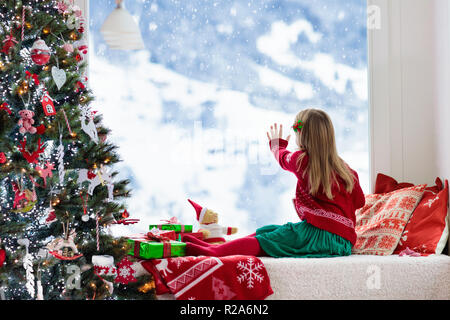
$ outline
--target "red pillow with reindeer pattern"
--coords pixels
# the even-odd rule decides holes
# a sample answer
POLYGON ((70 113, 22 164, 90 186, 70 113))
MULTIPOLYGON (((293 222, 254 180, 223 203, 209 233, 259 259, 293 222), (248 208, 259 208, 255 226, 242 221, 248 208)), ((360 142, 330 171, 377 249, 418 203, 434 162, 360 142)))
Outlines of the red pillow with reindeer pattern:
POLYGON ((353 254, 379 255, 384 256, 391 255, 397 246, 407 223, 412 213, 419 203, 423 196, 426 185, 420 185, 394 191, 390 193, 382 194, 371 194, 365 196, 366 205, 356 211, 356 225, 355 230, 357 234, 357 240, 352 250, 353 254))
MULTIPOLYGON (((449 188, 447 180, 444 187, 441 179, 437 178, 436 185, 426 188, 422 199, 412 214, 409 221, 404 230, 394 254, 398 254, 408 248, 423 255, 436 254, 441 254, 446 244, 449 235, 448 220, 448 213, 447 209, 449 200, 448 195, 449 188)), ((377 176, 375 191, 376 193, 389 192, 403 187, 413 185, 408 183, 399 183, 391 177, 381 174, 377 176)))

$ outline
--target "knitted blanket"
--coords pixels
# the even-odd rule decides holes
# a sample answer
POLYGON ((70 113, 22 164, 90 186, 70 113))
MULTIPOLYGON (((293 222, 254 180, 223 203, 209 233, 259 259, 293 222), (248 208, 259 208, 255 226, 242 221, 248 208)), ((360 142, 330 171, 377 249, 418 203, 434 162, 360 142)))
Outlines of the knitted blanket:
POLYGON ((272 289, 270 285, 270 280, 265 267, 261 260, 255 257, 235 255, 221 258, 200 256, 201 257, 183 257, 163 259, 154 259, 141 262, 141 264, 145 269, 154 276, 156 288, 156 294, 159 295, 166 293, 171 293, 178 300, 262 300, 273 293, 272 289))

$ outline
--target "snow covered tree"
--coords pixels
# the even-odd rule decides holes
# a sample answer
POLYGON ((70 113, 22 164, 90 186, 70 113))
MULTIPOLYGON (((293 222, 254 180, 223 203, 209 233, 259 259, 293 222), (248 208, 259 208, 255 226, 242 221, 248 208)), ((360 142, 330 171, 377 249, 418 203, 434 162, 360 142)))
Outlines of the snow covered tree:
MULTIPOLYGON (((116 152, 117 147, 106 139, 109 131, 102 123, 102 117, 90 106, 93 99, 92 92, 87 88, 86 67, 87 46, 84 37, 84 21, 80 9, 68 1, 34 0, 8 0, 0 2, 0 218, 0 299, 98 299, 123 297, 142 298, 143 294, 133 295, 137 290, 128 292, 114 283, 112 275, 100 276, 92 266, 92 257, 112 257, 116 263, 126 255, 128 248, 125 238, 114 238, 109 229, 111 225, 129 217, 122 200, 129 196, 128 180, 114 181, 116 174, 111 167, 120 160, 116 152)), ((148 276, 133 285, 149 281, 148 276)))

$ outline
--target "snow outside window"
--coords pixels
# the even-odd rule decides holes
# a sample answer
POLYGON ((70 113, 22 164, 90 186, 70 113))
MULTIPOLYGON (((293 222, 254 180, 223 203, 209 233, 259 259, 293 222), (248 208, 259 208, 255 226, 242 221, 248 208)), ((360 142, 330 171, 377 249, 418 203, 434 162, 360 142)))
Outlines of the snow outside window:
MULTIPOLYGON (((278 168, 268 146, 266 132, 271 123, 279 122, 289 129, 296 114, 303 108, 321 107, 331 115, 335 126, 339 154, 358 172, 364 192, 369 192, 368 100, 366 0, 227 1, 197 0, 183 1, 155 0, 125 1, 125 6, 139 23, 146 49, 139 51, 113 51, 108 48, 99 31, 103 22, 114 6, 114 0, 90 0, 90 85, 97 99, 93 106, 104 115, 105 125, 113 130, 110 139, 119 146, 123 162, 117 166, 121 178, 130 178, 134 196, 128 201, 131 218, 141 218, 140 223, 133 226, 137 232, 145 232, 150 224, 175 216, 185 223, 197 226, 195 213, 187 198, 216 211, 222 225, 240 227, 237 236, 244 236, 267 224, 280 224, 299 221, 291 202, 295 192, 296 177, 278 168)), ((295 150, 293 138, 288 148, 295 150)), ((130 234, 130 226, 122 231, 130 234)))

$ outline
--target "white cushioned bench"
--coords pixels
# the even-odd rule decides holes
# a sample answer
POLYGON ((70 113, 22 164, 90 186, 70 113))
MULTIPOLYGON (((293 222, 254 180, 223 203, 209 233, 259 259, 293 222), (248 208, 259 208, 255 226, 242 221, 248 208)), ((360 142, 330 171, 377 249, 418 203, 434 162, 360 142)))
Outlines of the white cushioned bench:
MULTIPOLYGON (((269 258, 260 258, 266 267, 274 294, 268 297, 267 300, 345 300, 352 299, 367 300, 386 299, 393 300, 402 299, 406 300, 419 299, 450 299, 450 255, 434 255, 427 257, 401 257, 397 255, 387 256, 357 255, 346 257, 311 259, 299 259, 285 258, 281 259, 269 258)), ((162 300, 173 299, 173 295, 166 294, 157 297, 162 300)))
POLYGON ((348 257, 344 257, 320 259, 282 259, 262 258, 271 280, 271 285, 274 292, 267 300, 276 300, 293 299, 300 300, 335 299, 339 300, 356 299, 450 299, 450 257, 446 255, 423 257, 400 257, 396 255, 382 257, 370 255, 353 255, 348 257))

